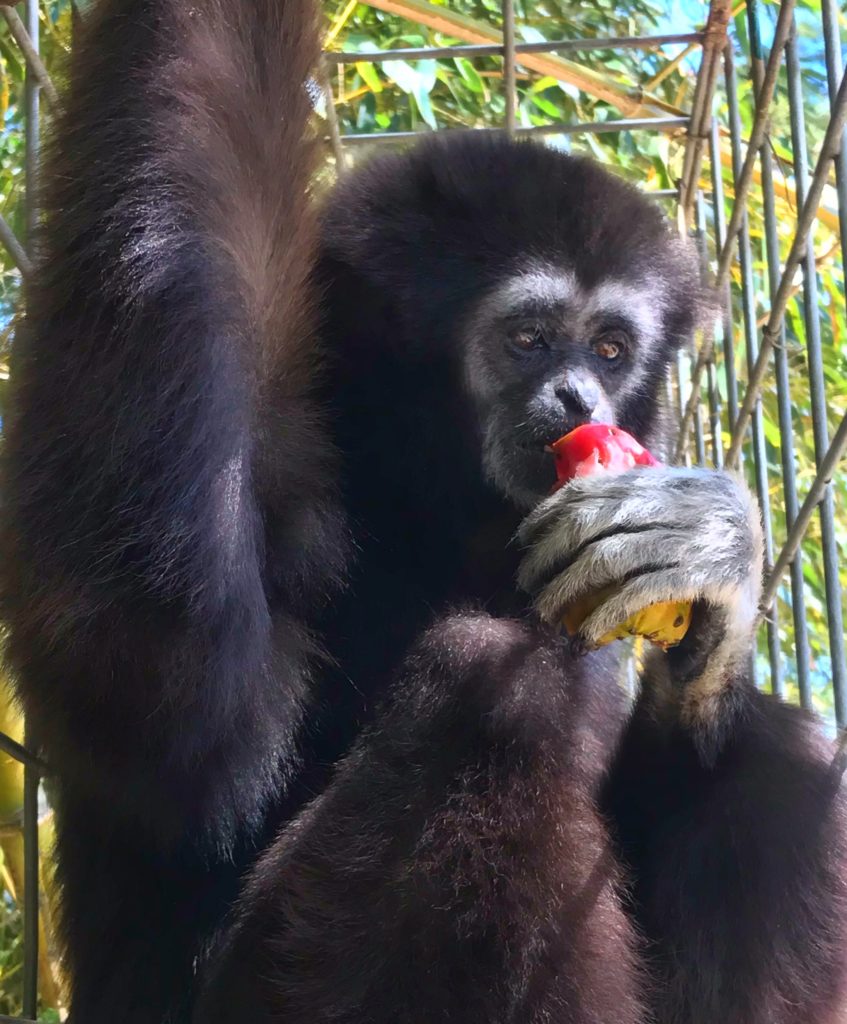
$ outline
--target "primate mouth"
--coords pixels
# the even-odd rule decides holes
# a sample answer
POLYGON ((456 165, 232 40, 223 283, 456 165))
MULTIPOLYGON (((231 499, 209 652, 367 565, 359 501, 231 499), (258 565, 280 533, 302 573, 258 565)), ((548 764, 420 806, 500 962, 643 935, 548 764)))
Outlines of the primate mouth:
POLYGON ((516 445, 517 450, 520 454, 520 457, 526 459, 534 463, 549 462, 552 473, 553 464, 553 460, 549 453, 550 449, 549 444, 541 441, 535 442, 521 442, 516 445))
POLYGON ((522 475, 528 480, 533 480, 533 489, 538 489, 540 493, 546 493, 556 479, 554 459, 550 453, 550 446, 542 440, 538 440, 533 442, 527 441, 518 442, 515 447, 515 452, 523 467, 522 475))

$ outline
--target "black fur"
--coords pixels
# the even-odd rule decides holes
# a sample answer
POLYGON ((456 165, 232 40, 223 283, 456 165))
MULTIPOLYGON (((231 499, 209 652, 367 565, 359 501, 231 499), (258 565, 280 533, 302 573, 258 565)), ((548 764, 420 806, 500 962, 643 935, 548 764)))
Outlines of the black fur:
POLYGON ((622 1024, 643 1022, 635 934, 619 900, 620 872, 595 803, 611 730, 621 717, 622 694, 615 708, 616 666, 614 656, 574 663, 563 644, 521 624, 477 614, 451 617, 432 629, 414 651, 391 705, 340 766, 334 781, 260 862, 243 898, 245 910, 223 959, 227 964, 197 1010, 196 1021, 307 1022, 458 1022, 593 1021, 622 1024))
POLYGON ((722 702, 723 746, 713 765, 704 764, 695 739, 657 694, 647 689, 641 697, 613 765, 603 796, 603 808, 612 821, 632 885, 630 907, 647 942, 656 1020, 676 1024, 713 1024, 716 1020, 744 1024, 835 1024, 845 1019, 845 917, 847 889, 844 804, 840 774, 833 766, 831 749, 811 716, 759 692, 742 680, 728 685, 722 702))
POLYGON ((291 773, 313 647, 307 618, 337 583, 344 544, 334 492, 335 461, 311 392, 317 358, 307 277, 316 233, 305 196, 317 153, 305 133, 311 106, 302 86, 319 48, 311 1, 104 0, 86 16, 72 62, 71 83, 47 168, 39 268, 13 348, 14 408, 8 420, 4 451, 3 616, 9 631, 8 654, 25 708, 56 779, 59 872, 74 1024, 185 1020, 195 960, 209 942, 291 773))
MULTIPOLYGON (((314 162, 304 82, 317 54, 313 7, 304 0, 101 0, 81 38, 51 166, 40 271, 15 348, 15 397, 6 443, 3 596, 11 660, 28 714, 57 778, 60 872, 75 1024, 182 1024, 190 1018, 198 970, 206 985, 195 1021, 422 1022, 607 1024, 683 1024, 830 1024, 844 989, 843 806, 821 743, 805 717, 732 678, 714 709, 712 763, 703 764, 674 694, 651 681, 615 755, 624 721, 614 651, 576 659, 533 620, 513 581, 520 554, 511 540, 523 514, 483 473, 483 414, 464 371, 467 321, 491 290, 532 262, 575 273, 584 287, 649 271, 663 285, 662 335, 631 353, 643 381, 635 392, 593 368, 622 425, 650 442, 660 437, 660 390, 666 365, 696 319, 694 264, 649 202, 592 164, 539 148, 473 135, 438 141, 350 176, 324 210, 318 252, 305 191, 314 162), (206 961, 242 873, 282 822, 289 822, 256 867, 212 967, 206 961), (487 609, 450 617, 451 607, 487 609)), ((495 404, 503 423, 521 429, 525 397, 517 388, 495 404)), ((577 339, 566 338, 555 352, 595 367, 577 339)), ((564 433, 574 412, 564 402, 554 408, 564 433)))

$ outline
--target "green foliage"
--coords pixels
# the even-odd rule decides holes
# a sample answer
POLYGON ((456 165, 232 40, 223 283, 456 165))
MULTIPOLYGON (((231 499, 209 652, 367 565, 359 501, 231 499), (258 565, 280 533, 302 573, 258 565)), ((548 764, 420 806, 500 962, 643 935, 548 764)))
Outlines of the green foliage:
MULTIPOLYGON (((19 906, 11 894, 9 888, 3 888, 0 892, 0 1016, 15 1016, 21 1014, 24 948, 23 943, 23 916, 19 906)), ((38 1021, 42 1024, 59 1024, 60 1018, 58 1009, 48 1007, 39 1008, 38 1021)))
MULTIPOLYGON (((332 82, 342 134, 361 135, 459 127, 501 127, 506 113, 501 57, 447 57, 436 60, 371 62, 364 60, 337 67, 332 82)), ((654 31, 664 13, 663 5, 646 2, 581 5, 555 0, 539 5, 516 0, 517 35, 520 41, 535 42, 547 39, 599 38, 643 34, 654 31)), ((554 143, 598 157, 621 172, 654 188, 670 188, 681 169, 681 137, 635 137, 630 131, 599 136, 553 137, 554 143)), ((360 3, 351 12, 345 0, 325 4, 333 36, 333 48, 364 54, 375 49, 440 46, 465 42, 360 3)), ((518 68, 518 123, 526 129, 564 122, 613 120, 621 116, 611 105, 553 77, 529 74, 518 68)), ((652 88, 652 81, 669 63, 664 51, 599 50, 587 54, 565 55, 596 69, 616 83, 649 90, 666 103, 676 107, 688 97, 693 83, 690 74, 671 74, 652 88)), ((489 25, 501 27, 501 3, 461 0, 440 5, 489 25)))
POLYGON ((21 910, 6 889, 0 896, 0 1014, 11 1016, 19 1013, 21 1004, 21 979, 23 963, 23 943, 22 938, 23 926, 21 910))
MULTIPOLYGON (((5 21, 0 20, 0 120, 2 124, 0 135, 0 213, 7 220, 17 237, 23 242, 26 237, 25 207, 22 199, 25 189, 25 87, 26 67, 22 53, 9 32, 5 21)), ((41 54, 58 86, 62 82, 64 58, 69 49, 71 34, 71 0, 48 0, 41 3, 41 54)), ((0 255, 0 319, 6 324, 15 309, 20 285, 20 275, 4 250, 0 255)))

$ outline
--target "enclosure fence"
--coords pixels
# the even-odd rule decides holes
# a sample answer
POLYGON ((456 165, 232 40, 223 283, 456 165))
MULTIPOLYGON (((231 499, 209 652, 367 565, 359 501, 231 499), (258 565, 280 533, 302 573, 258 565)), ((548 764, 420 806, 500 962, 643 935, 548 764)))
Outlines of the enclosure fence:
MULTIPOLYGON (((327 52, 321 73, 327 145, 340 175, 361 147, 405 144, 419 132, 342 133, 330 83, 337 69, 349 63, 499 58, 505 93, 504 131, 517 136, 573 137, 607 133, 670 133, 684 137, 683 171, 676 187, 652 192, 699 242, 704 273, 713 281, 720 311, 694 353, 680 355, 667 392, 678 415, 674 452, 677 463, 734 468, 747 474, 762 509, 767 569, 761 612, 761 643, 754 667, 760 686, 828 715, 842 737, 847 734, 847 675, 840 565, 847 536, 847 510, 836 505, 835 490, 847 444, 847 396, 834 388, 827 358, 843 358, 831 325, 844 320, 844 269, 847 258, 847 94, 837 0, 821 0, 820 13, 829 114, 822 142, 810 153, 794 0, 782 0, 767 48, 762 42, 763 8, 759 0, 738 4, 713 0, 703 31, 637 37, 521 42, 517 37, 513 0, 503 0, 499 25, 484 25, 423 0, 370 0, 370 7, 412 18, 419 24, 458 41, 448 45, 367 52, 327 52), (575 56, 682 46, 675 64, 699 51, 699 69, 689 109, 682 115, 655 96, 611 81, 573 60, 575 56), (518 70, 523 75, 548 75, 604 100, 621 114, 615 119, 527 126, 518 124, 518 70), (836 243, 824 257, 840 285, 837 317, 822 299, 817 239, 823 226, 836 243), (746 23, 749 59, 739 64, 732 28, 740 11, 746 23), (824 630, 811 629, 809 580, 812 569, 822 581, 822 595, 813 599, 824 630), (772 127, 776 109, 789 126, 790 146, 774 146, 772 127), (808 409, 812 438, 798 434, 797 408, 808 409), (750 200, 761 210, 762 233, 751 232, 750 200), (798 446, 809 446, 811 470, 798 470, 798 446), (776 434, 764 414, 765 403, 775 403, 776 434)), ((55 108, 61 101, 39 56, 39 2, 21 3, 22 16, 0 0, 9 33, 26 60, 26 237, 20 240, 0 216, 0 239, 24 278, 34 272, 27 245, 38 219, 32 186, 38 166, 40 100, 55 108)), ((24 839, 24 946, 21 1017, 0 1017, 0 1021, 35 1020, 38 1008, 39 952, 39 785, 45 766, 22 744, 0 732, 0 749, 24 765, 24 797, 20 824, 24 839)))

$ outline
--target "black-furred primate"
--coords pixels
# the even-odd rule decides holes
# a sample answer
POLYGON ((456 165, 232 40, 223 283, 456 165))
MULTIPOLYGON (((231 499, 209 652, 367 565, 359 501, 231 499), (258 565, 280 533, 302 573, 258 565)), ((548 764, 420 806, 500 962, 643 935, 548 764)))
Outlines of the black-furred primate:
POLYGON ((698 299, 694 262, 646 199, 590 163, 506 139, 458 135, 373 164, 338 187, 316 232, 306 188, 315 163, 305 82, 319 50, 312 0, 101 0, 86 18, 48 172, 42 250, 14 354, 15 403, 5 441, 3 613, 20 694, 56 778, 58 846, 74 1024, 294 1023, 835 1024, 846 987, 844 798, 813 720, 755 691, 746 673, 762 564, 757 515, 743 484, 723 473, 667 468, 580 479, 548 498, 553 468, 542 446, 583 420, 615 421, 652 445, 661 444, 660 390, 669 359, 691 333, 698 299), (695 623, 677 651, 653 655, 631 716, 618 695, 615 649, 580 655, 548 626, 576 596, 607 588, 612 595, 584 624, 584 647, 631 611, 657 599, 693 599, 695 623), (245 871, 265 846, 232 921, 224 923, 245 871))

